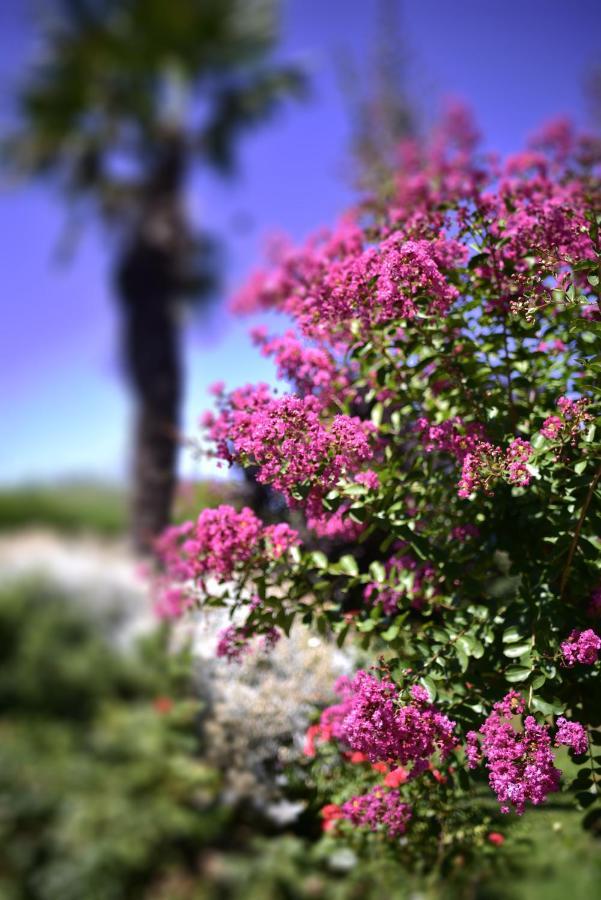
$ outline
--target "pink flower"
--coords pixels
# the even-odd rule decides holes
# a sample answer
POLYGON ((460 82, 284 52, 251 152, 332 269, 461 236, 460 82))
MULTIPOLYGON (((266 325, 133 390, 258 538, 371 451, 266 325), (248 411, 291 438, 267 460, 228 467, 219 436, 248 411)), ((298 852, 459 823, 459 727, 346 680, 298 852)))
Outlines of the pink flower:
POLYGON ((336 688, 343 698, 341 703, 324 711, 322 719, 333 725, 333 736, 354 751, 362 752, 373 764, 385 764, 393 760, 403 766, 413 764, 409 777, 415 777, 427 768, 429 758, 437 751, 445 758, 458 743, 454 735, 455 724, 428 702, 428 693, 418 686, 414 687, 410 702, 403 704, 395 686, 387 680, 380 680, 360 669, 353 679, 340 679, 336 688))
POLYGON ((216 651, 216 656, 220 658, 224 658, 229 662, 239 662, 245 654, 249 652, 249 639, 247 629, 238 627, 232 625, 224 629, 219 633, 216 651))
POLYGON ((320 725, 310 725, 306 732, 303 747, 303 754, 309 757, 315 757, 316 753, 315 742, 316 737, 320 734, 320 725))
POLYGON ((343 804, 341 808, 342 816, 350 821, 353 825, 367 828, 372 831, 384 831, 389 838, 395 838, 404 834, 412 814, 410 805, 403 802, 395 791, 386 791, 380 788, 376 788, 366 794, 355 796, 343 804))
POLYGON ((543 436, 550 440, 556 439, 561 433, 563 424, 561 419, 556 416, 551 416, 544 420, 543 427, 539 430, 543 436))
POLYGON ((274 559, 278 559, 294 546, 297 546, 299 542, 299 536, 297 531, 285 523, 278 523, 278 524, 265 527, 263 534, 267 541, 271 549, 271 554, 274 559))
POLYGON ((368 490, 373 491, 377 490, 379 486, 379 477, 376 472, 370 470, 362 472, 355 476, 355 481, 360 484, 366 487, 368 490))
POLYGON ((530 483, 531 475, 527 467, 528 462, 533 453, 533 449, 530 443, 520 438, 515 438, 509 445, 506 455, 507 465, 507 478, 510 483, 521 486, 526 486, 530 483))
POLYGON ((366 754, 356 751, 349 755, 349 761, 353 764, 360 764, 366 762, 367 758, 366 754))
POLYGON ((585 753, 588 748, 588 740, 586 732, 582 725, 577 722, 569 722, 563 717, 557 718, 557 731, 555 737, 555 746, 565 745, 569 747, 578 755, 585 753))
MULTIPOLYGON (((196 522, 188 522, 167 528, 156 542, 156 552, 163 565, 164 573, 157 580, 159 598, 154 606, 161 617, 180 617, 192 603, 190 584, 196 582, 202 587, 206 578, 211 577, 222 583, 269 562, 275 563, 292 547, 299 544, 299 534, 285 523, 265 526, 248 507, 238 512, 232 506, 222 505, 215 508, 203 509, 196 522)), ((250 602, 250 609, 256 608, 256 598, 250 602)))
POLYGON ((469 767, 473 768, 483 761, 489 773, 489 783, 501 804, 501 812, 508 813, 512 807, 519 816, 523 813, 527 803, 540 805, 549 794, 559 789, 560 771, 555 767, 548 725, 538 725, 532 716, 525 716, 521 729, 515 728, 512 720, 524 712, 525 705, 522 697, 516 691, 510 691, 502 700, 494 705, 493 710, 480 729, 480 733, 472 732, 468 734, 466 751, 469 767))
POLYGON ((601 639, 594 630, 590 629, 582 631, 575 628, 571 633, 566 641, 562 642, 560 648, 564 664, 569 667, 573 667, 577 662, 586 665, 594 665, 597 661, 601 647, 601 639))

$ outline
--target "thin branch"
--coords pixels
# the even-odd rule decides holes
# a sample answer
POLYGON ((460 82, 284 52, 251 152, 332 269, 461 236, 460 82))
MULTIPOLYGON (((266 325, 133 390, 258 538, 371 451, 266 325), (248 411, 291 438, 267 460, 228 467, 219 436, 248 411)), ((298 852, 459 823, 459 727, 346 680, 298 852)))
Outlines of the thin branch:
POLYGON ((562 574, 560 584, 560 600, 563 600, 573 559, 577 546, 584 521, 590 504, 601 476, 601 464, 595 473, 584 501, 569 549, 565 567, 562 574))

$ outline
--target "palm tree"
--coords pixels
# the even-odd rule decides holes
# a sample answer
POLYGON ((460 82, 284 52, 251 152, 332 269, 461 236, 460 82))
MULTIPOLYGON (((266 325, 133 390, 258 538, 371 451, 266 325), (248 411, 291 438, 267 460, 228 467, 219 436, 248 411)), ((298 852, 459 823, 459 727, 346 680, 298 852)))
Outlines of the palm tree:
POLYGON ((56 178, 79 212, 96 214, 115 236, 114 282, 121 312, 125 369, 135 398, 136 415, 133 460, 132 533, 137 549, 148 552, 155 537, 168 522, 174 489, 182 380, 179 314, 183 301, 206 299, 214 277, 212 243, 194 229, 182 204, 186 180, 192 166, 206 164, 228 173, 234 165, 234 149, 240 131, 263 120, 282 97, 302 89, 302 74, 294 67, 275 64, 271 57, 277 35, 277 0, 52 0, 43 29, 43 51, 17 98, 21 124, 6 145, 9 161, 25 174, 56 178))

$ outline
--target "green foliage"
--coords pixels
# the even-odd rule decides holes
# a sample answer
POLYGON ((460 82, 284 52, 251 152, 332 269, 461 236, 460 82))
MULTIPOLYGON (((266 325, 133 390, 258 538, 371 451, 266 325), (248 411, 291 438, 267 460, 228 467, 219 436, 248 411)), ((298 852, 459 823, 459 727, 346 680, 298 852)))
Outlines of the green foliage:
POLYGON ((21 123, 19 128, 5 147, 13 164, 37 174, 55 173, 64 178, 69 191, 96 191, 112 213, 124 202, 138 202, 140 182, 116 177, 112 161, 116 153, 132 162, 131 172, 152 170, 156 152, 176 134, 189 133, 188 150, 218 168, 230 169, 238 133, 268 116, 281 98, 301 90, 304 81, 299 69, 269 60, 278 32, 277 0, 179 0, 173 4, 157 0, 103 0, 99 2, 54 1, 51 20, 44 24, 45 51, 23 86, 20 98, 21 123), (191 101, 193 94, 204 98, 201 112, 191 101))
POLYGON ((61 482, 53 485, 35 484, 0 488, 0 531, 8 531, 20 528, 43 526, 67 533, 87 531, 102 535, 113 536, 124 533, 127 521, 126 501, 122 490, 112 486, 85 482, 61 482))
POLYGON ((4 589, 0 597, 0 851, 0 892, 12 900, 115 900, 144 894, 145 887, 171 865, 190 869, 199 847, 222 831, 228 812, 216 804, 219 777, 199 759, 198 703, 190 692, 189 658, 186 652, 168 653, 166 631, 145 639, 134 653, 117 652, 109 642, 106 626, 81 612, 52 589, 35 583, 4 589))
MULTIPOLYGON (((62 481, 48 484, 44 483, 0 488, 0 532, 8 532, 23 528, 42 527, 66 534, 90 533, 108 537, 118 537, 126 533, 128 521, 127 497, 125 489, 117 485, 81 481, 62 481)), ((188 517, 194 511, 223 502, 242 503, 243 499, 236 486, 222 481, 202 480, 197 482, 181 483, 176 499, 174 514, 176 521, 188 517)))

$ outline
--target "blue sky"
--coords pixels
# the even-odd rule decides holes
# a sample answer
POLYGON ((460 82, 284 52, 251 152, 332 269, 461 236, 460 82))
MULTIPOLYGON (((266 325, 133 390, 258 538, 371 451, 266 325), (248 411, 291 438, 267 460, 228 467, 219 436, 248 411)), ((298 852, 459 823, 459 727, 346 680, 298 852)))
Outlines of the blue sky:
MULTIPOLYGON (((0 343, 0 403, 4 425, 0 453, 0 480, 10 482, 73 474, 121 477, 126 472, 129 404, 119 371, 116 318, 108 284, 110 251, 99 232, 84 230, 76 255, 68 265, 57 262, 57 245, 67 219, 60 198, 44 185, 5 188, 0 195, 0 261, 3 280, 0 343)), ((224 298, 259 261, 263 237, 276 229, 298 238, 329 222, 353 199, 344 174, 349 132, 348 108, 340 89, 335 60, 343 49, 351 53, 364 76, 375 35, 377 0, 288 0, 284 4, 281 56, 306 63, 313 78, 312 96, 306 103, 289 105, 272 122, 245 138, 240 149, 240 175, 228 183, 200 172, 192 181, 188 201, 196 220, 227 239, 224 298)), ((402 10, 413 75, 411 87, 417 103, 429 116, 444 95, 460 96, 472 105, 488 146, 505 153, 517 149, 538 123, 563 112, 586 125, 585 76, 597 60, 601 26, 601 2, 594 0, 454 0, 404 0, 402 10)), ((246 338, 248 322, 231 320, 221 306, 208 319, 191 321, 187 337, 188 386, 185 413, 186 430, 192 434, 199 414, 207 405, 206 386, 221 377, 230 385, 271 378, 271 365, 257 356, 246 338)), ((11 0, 0 4, 0 85, 2 110, 31 52, 34 36, 26 2, 11 0)), ((198 464, 184 454, 184 471, 198 473, 198 464)))

